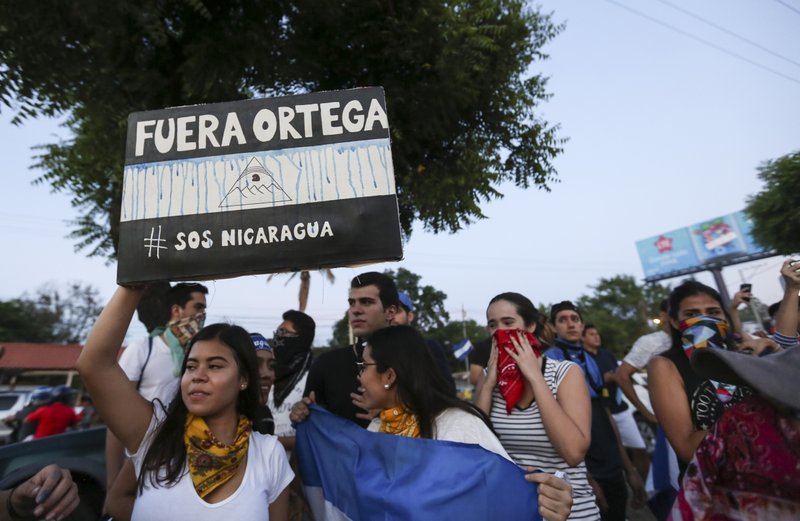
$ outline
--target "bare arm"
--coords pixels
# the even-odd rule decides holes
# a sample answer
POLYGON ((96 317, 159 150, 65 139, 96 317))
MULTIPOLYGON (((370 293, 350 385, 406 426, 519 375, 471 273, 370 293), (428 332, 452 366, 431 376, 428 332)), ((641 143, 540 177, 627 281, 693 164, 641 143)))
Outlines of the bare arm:
POLYGON ((119 287, 100 315, 93 328, 78 359, 76 366, 86 386, 94 400, 96 408, 109 428, 130 451, 136 452, 151 420, 152 414, 152 404, 142 397, 117 362, 117 354, 142 293, 143 289, 119 287))
POLYGON ((109 430, 106 430, 106 437, 105 453, 106 461, 106 490, 111 490, 113 484, 125 461, 124 447, 117 437, 109 430))
POLYGON ((476 364, 470 364, 469 369, 469 381, 471 385, 477 386, 479 380, 483 373, 484 368, 480 365, 476 364))
POLYGON ((789 266, 790 261, 785 261, 781 269, 781 274, 785 283, 785 290, 783 298, 776 316, 776 331, 782 335, 793 337, 798 336, 798 295, 800 292, 800 264, 789 266))
POLYGON ((114 521, 128 521, 131 519, 133 507, 137 494, 137 482, 135 474, 135 469, 132 460, 126 459, 111 488, 108 490, 105 503, 105 512, 112 516, 114 521))
POLYGON ((648 363, 649 385, 649 391, 655 414, 677 456, 684 462, 689 462, 703 439, 707 431, 695 431, 692 421, 688 401, 684 398, 686 394, 683 381, 675 365, 665 357, 657 356, 648 363))
POLYGON ((289 521, 289 487, 287 486, 276 499, 275 501, 270 504, 268 509, 269 513, 269 519, 277 521, 289 521))
POLYGON ((591 405, 588 389, 581 367, 573 366, 567 372, 558 389, 558 401, 554 398, 543 377, 533 385, 535 398, 539 406, 544 427, 547 434, 557 452, 561 455, 570 466, 575 466, 583 461, 591 440, 591 405))
POLYGON ((647 408, 641 401, 635 391, 632 376, 637 370, 634 366, 626 362, 622 362, 615 373, 617 383, 619 387, 628 399, 641 414, 649 421, 653 423, 657 423, 656 417, 647 408))
POLYGON ((492 393, 497 383, 497 370, 498 356, 496 344, 493 340, 488 363, 485 375, 482 368, 480 371, 480 375, 477 381, 476 393, 474 403, 480 409, 487 415, 491 415, 491 409, 492 393))

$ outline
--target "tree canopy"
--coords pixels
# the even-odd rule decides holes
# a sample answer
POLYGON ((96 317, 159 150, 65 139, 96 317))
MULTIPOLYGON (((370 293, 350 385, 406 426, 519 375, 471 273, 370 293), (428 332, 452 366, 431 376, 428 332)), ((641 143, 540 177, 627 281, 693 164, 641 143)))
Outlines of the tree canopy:
POLYGON ((537 116, 537 106, 548 97, 545 78, 532 67, 547 56, 541 50, 562 28, 523 0, 412 0, 404 2, 373 0, 330 2, 303 0, 205 2, 201 0, 119 2, 43 3, 0 0, 0 18, 14 23, 0 22, 0 102, 17 113, 17 122, 36 116, 66 115, 72 138, 40 146, 37 166, 45 173, 37 180, 72 195, 72 203, 83 212, 71 234, 90 255, 116 256, 127 115, 131 112, 183 105, 238 100, 252 97, 367 86, 384 86, 390 122, 394 165, 403 231, 408 235, 417 219, 427 230, 454 232, 483 216, 480 204, 503 196, 497 187, 507 181, 523 188, 534 186, 548 190, 557 177, 551 161, 562 149, 557 127, 537 116))
POLYGON ((585 323, 595 325, 602 336, 602 345, 620 357, 624 356, 638 337, 653 330, 648 320, 658 316, 659 306, 662 300, 668 297, 671 288, 657 283, 640 286, 632 275, 617 275, 610 278, 601 278, 597 284, 590 287, 594 293, 578 297, 576 304, 580 308, 585 323))
POLYGON ((84 340, 103 307, 99 299, 99 293, 96 288, 78 283, 70 283, 64 296, 56 286, 45 286, 39 289, 34 296, 23 295, 17 298, 0 302, 0 341, 19 342, 37 342, 76 343, 84 340))
POLYGON ((766 248, 775 250, 779 254, 791 254, 800 252, 800 150, 765 163, 759 167, 759 177, 765 184, 763 191, 748 199, 747 213, 753 220, 752 235, 757 242, 766 248))

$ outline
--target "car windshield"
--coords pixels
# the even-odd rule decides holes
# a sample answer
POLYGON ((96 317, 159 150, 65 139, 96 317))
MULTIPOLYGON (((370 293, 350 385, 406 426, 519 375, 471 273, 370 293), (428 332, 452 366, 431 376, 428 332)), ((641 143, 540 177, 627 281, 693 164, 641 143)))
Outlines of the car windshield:
POLYGON ((0 410, 4 410, 12 408, 16 403, 18 399, 18 395, 0 395, 0 410))

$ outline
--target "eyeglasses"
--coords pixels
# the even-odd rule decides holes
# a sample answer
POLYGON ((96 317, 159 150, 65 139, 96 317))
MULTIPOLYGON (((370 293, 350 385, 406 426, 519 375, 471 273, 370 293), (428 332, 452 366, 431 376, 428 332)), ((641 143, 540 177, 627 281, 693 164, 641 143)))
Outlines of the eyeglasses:
POLYGON ((292 332, 282 327, 280 327, 274 331, 273 334, 274 337, 281 337, 292 338, 300 336, 297 332, 292 332))
POLYGON ((363 373, 367 366, 373 366, 377 365, 377 363, 357 362, 356 363, 358 369, 358 373, 359 375, 363 373))

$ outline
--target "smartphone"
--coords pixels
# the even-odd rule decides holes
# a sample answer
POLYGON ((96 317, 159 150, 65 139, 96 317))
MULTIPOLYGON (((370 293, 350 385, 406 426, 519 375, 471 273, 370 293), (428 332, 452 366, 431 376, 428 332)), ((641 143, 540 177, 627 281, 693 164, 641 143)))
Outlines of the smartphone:
MULTIPOLYGON (((749 293, 752 291, 752 284, 748 283, 744 283, 740 285, 740 291, 745 291, 749 293)), ((751 298, 751 297, 747 296, 742 298, 744 301, 749 302, 751 298)))

